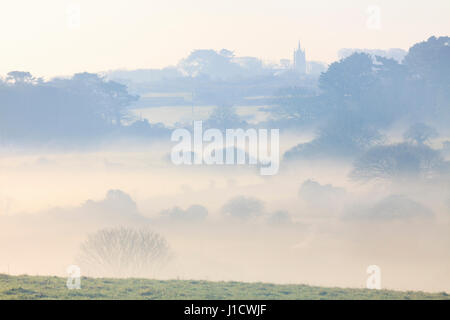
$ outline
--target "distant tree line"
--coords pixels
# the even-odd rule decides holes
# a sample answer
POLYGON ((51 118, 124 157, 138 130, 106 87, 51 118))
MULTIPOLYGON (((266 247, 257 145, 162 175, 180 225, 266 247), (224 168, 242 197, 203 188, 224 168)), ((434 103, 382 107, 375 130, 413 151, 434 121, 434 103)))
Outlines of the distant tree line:
MULTIPOLYGON (((300 145, 286 153, 286 158, 294 158, 298 156, 334 155, 339 156, 353 156, 383 142, 383 136, 381 132, 401 120, 407 123, 428 123, 438 126, 447 126, 450 121, 450 37, 431 37, 427 41, 419 43, 410 48, 402 63, 392 59, 360 53, 355 53, 346 58, 331 64, 327 71, 321 74, 319 81, 319 93, 315 94, 299 89, 298 94, 292 93, 278 102, 278 106, 273 109, 273 117, 281 124, 288 119, 298 128, 313 124, 317 125, 317 138, 310 143, 300 145)), ((409 133, 410 138, 425 141, 423 137, 413 137, 418 131, 409 133)), ((430 132, 422 132, 429 138, 430 132)))
POLYGON ((23 144, 30 144, 34 145, 47 144, 88 143, 102 138, 128 135, 147 136, 164 133, 162 126, 152 126, 146 121, 130 118, 128 108, 139 97, 129 93, 125 85, 112 81, 108 81, 96 74, 84 73, 76 74, 70 78, 57 78, 47 81, 34 77, 28 72, 13 71, 0 81, 0 145, 23 144))

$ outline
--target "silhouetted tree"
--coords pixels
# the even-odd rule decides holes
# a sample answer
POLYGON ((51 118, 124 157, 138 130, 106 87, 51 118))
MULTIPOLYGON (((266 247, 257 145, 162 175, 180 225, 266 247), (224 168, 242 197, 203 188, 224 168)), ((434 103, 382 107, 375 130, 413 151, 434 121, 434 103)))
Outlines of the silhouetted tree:
POLYGON ((350 174, 350 177, 355 180, 367 181, 374 180, 386 180, 410 178, 432 178, 436 176, 442 168, 444 162, 439 152, 423 144, 415 145, 407 143, 400 143, 400 144, 380 146, 373 147, 355 161, 353 169, 350 174))
POLYGON ((33 83, 33 82, 35 79, 31 74, 30 72, 16 71, 12 71, 7 74, 6 81, 10 83, 16 84, 33 83))
POLYGON ((84 73, 75 75, 68 79, 55 79, 45 82, 35 78, 28 72, 15 71, 9 73, 5 83, 0 86, 0 100, 2 104, 0 111, 0 123, 2 140, 11 143, 17 142, 24 143, 53 143, 57 141, 64 141, 66 146, 69 142, 92 141, 123 126, 121 122, 128 116, 127 107, 138 97, 128 93, 126 86, 105 79, 95 74, 84 73))
POLYGON ((89 235, 88 239, 81 245, 81 252, 77 260, 81 268, 83 273, 91 276, 134 277, 149 277, 154 276, 156 271, 166 263, 169 257, 169 247, 165 239, 158 234, 147 228, 142 228, 138 229, 126 227, 118 227, 120 228, 103 229, 93 234, 89 235))
POLYGON ((431 37, 426 41, 418 43, 411 47, 407 55, 404 60, 404 64, 408 69, 410 76, 408 84, 408 92, 410 95, 408 102, 409 108, 409 112, 416 111, 416 120, 423 121, 424 119, 437 121, 446 124, 450 121, 450 37, 431 37))
POLYGON ((318 131, 318 137, 310 142, 300 144, 292 148, 285 152, 284 157, 287 160, 293 160, 301 158, 335 157, 346 158, 351 158, 365 151, 371 147, 382 143, 384 138, 373 125, 365 123, 363 120, 356 118, 357 114, 341 114, 325 123, 318 131))
POLYGON ((416 44, 410 48, 408 53, 403 62, 408 68, 412 76, 424 79, 427 83, 446 88, 450 83, 450 37, 441 37, 437 38, 433 36, 427 40, 416 44))
POLYGON ((221 209, 222 213, 230 217, 246 220, 257 216, 261 214, 264 208, 264 203, 260 200, 253 197, 238 196, 231 199, 226 203, 225 203, 221 209))
POLYGON ((373 63, 371 57, 364 53, 355 53, 347 58, 335 63, 331 64, 327 71, 327 72, 321 74, 319 81, 319 85, 322 90, 333 97, 339 99, 343 99, 347 97, 359 98, 364 91, 364 90, 373 85, 376 80, 373 70, 373 63))
POLYGON ((248 124, 244 121, 237 115, 236 110, 233 106, 229 105, 220 105, 215 108, 209 117, 204 123, 204 128, 217 128, 223 130, 233 128, 245 128, 248 124))

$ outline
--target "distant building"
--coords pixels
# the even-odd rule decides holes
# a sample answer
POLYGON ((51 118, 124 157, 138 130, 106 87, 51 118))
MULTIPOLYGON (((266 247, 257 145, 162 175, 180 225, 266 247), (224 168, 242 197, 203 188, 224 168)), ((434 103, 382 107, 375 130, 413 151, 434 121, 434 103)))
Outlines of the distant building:
POLYGON ((298 47, 295 51, 294 49, 293 60, 293 70, 301 74, 306 74, 307 69, 306 64, 306 57, 305 50, 302 50, 299 40, 298 47))
POLYGON ((326 63, 318 61, 306 61, 306 55, 305 51, 302 47, 299 40, 298 47, 294 50, 293 57, 293 61, 286 59, 281 59, 278 65, 280 71, 285 70, 290 72, 294 75, 305 75, 318 76, 324 72, 328 69, 328 65, 326 63))

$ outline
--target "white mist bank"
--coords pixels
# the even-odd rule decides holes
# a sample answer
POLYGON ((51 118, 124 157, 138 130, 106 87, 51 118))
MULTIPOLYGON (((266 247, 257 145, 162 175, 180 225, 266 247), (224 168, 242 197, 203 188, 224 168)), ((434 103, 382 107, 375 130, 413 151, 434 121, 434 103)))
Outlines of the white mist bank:
MULTIPOLYGON (((174 167, 167 159, 167 148, 154 147, 151 151, 115 151, 28 155, 2 155, 0 162, 0 272, 15 274, 52 274, 64 276, 67 266, 74 263, 81 244, 88 234, 108 226, 127 225, 148 225, 166 238, 173 252, 173 259, 153 277, 166 278, 303 283, 328 286, 365 287, 367 266, 375 264, 381 267, 383 287, 393 289, 437 291, 450 291, 449 220, 449 186, 423 183, 356 183, 347 178, 352 163, 333 161, 307 161, 287 166, 282 163, 278 176, 261 177, 256 167, 239 166, 227 167, 216 166, 174 167), (182 220, 163 214, 177 207, 184 213, 191 205, 200 205, 207 209, 207 218, 196 221, 182 220), (110 189, 119 190, 130 197, 119 202, 105 195, 110 189), (382 215, 387 211, 392 217, 382 215)), ((294 143, 286 143, 287 150, 294 143)))

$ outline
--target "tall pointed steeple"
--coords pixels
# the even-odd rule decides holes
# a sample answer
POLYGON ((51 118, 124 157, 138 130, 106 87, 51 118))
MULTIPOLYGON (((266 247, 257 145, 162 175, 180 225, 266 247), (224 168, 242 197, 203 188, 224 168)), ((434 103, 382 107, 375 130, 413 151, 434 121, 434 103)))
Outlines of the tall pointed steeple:
POLYGON ((302 50, 301 46, 301 42, 299 40, 297 50, 294 50, 293 65, 294 70, 300 73, 301 74, 305 74, 306 72, 306 57, 305 50, 302 50))

